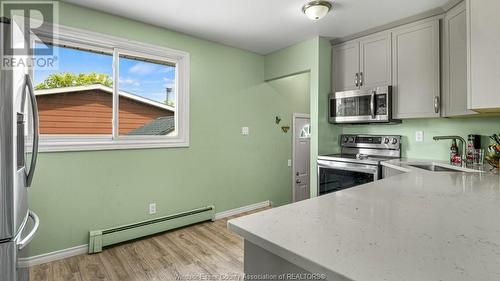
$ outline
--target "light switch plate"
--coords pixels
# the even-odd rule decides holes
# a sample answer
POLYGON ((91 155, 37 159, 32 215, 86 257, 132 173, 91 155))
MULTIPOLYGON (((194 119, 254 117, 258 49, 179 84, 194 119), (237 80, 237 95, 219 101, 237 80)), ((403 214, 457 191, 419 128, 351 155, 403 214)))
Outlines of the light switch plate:
POLYGON ((288 159, 288 167, 291 167, 292 165, 292 160, 290 159, 288 159))
POLYGON ((151 215, 156 213, 156 203, 150 203, 149 206, 149 214, 151 214, 151 215))
POLYGON ((241 130, 241 135, 249 135, 249 127, 242 127, 241 130))
POLYGON ((416 141, 419 142, 423 142, 424 140, 424 132, 422 131, 416 131, 415 136, 416 141))

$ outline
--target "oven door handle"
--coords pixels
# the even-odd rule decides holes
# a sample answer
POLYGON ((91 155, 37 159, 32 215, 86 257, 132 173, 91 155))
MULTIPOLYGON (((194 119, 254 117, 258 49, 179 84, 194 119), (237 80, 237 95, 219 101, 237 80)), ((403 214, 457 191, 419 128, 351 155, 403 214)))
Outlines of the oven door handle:
POLYGON ((360 172, 372 174, 378 176, 378 166, 359 164, 355 164, 343 162, 339 162, 322 160, 318 160, 317 162, 318 164, 318 168, 336 169, 341 170, 345 170, 355 172, 360 172))

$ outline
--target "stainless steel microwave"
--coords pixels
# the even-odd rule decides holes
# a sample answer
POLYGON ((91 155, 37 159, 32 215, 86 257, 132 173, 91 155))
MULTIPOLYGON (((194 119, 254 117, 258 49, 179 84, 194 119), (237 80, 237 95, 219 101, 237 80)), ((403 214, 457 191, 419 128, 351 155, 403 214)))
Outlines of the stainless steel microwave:
POLYGON ((384 86, 374 88, 354 90, 350 91, 337 92, 329 95, 329 123, 385 123, 394 122, 398 120, 392 119, 392 86, 384 86))

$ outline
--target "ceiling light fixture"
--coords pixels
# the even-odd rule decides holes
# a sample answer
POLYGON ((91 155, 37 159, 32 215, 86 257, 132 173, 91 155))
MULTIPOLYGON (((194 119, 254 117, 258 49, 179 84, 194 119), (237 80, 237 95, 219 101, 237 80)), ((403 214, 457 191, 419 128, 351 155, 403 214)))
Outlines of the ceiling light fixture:
POLYGON ((303 13, 310 19, 316 21, 324 17, 332 8, 332 4, 330 1, 322 0, 315 0, 317 1, 312 1, 304 5, 302 8, 303 13))

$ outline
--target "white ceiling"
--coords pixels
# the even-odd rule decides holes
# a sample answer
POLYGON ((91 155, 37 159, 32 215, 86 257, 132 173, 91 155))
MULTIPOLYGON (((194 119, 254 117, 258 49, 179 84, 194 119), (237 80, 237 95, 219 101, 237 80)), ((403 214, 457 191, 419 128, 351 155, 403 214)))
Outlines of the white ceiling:
POLYGON ((289 46, 318 35, 330 38, 340 38, 437 8, 445 5, 450 0, 337 0, 334 4, 334 10, 321 20, 317 22, 310 21, 301 11, 302 6, 308 0, 140 0, 65 0, 68 2, 170 29, 202 38, 262 54, 266 54, 278 49, 289 46))

